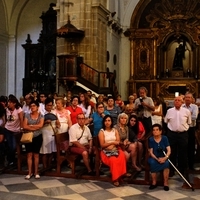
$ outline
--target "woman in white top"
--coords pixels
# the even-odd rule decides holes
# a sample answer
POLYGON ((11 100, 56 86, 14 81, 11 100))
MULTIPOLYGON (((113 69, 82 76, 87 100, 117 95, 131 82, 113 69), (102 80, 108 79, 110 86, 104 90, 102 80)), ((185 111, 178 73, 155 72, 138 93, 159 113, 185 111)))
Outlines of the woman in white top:
POLYGON ((103 163, 110 167, 110 170, 112 175, 112 179, 114 186, 119 186, 119 182, 122 176, 126 174, 126 160, 125 155, 121 149, 119 147, 120 141, 120 137, 118 131, 114 128, 113 127, 113 120, 111 116, 110 115, 106 115, 103 119, 102 129, 100 131, 98 135, 100 144, 101 148, 102 146, 102 150, 100 153, 101 159, 103 163))
POLYGON ((156 124, 160 124, 162 127, 162 119, 163 115, 162 108, 162 104, 161 104, 159 99, 157 98, 155 98, 154 101, 155 109, 152 113, 152 117, 151 115, 152 121, 152 125, 156 124))
POLYGON ((91 107, 89 98, 86 93, 82 93, 79 95, 80 101, 81 103, 77 106, 81 107, 82 110, 84 115, 85 115, 85 118, 89 118, 91 113, 91 107))
POLYGON ((64 102, 65 102, 63 98, 60 98, 56 99, 56 109, 54 110, 54 114, 56 115, 60 123, 60 127, 57 129, 58 133, 62 133, 67 132, 69 128, 70 128, 72 124, 70 116, 70 111, 66 110, 64 107, 64 102))

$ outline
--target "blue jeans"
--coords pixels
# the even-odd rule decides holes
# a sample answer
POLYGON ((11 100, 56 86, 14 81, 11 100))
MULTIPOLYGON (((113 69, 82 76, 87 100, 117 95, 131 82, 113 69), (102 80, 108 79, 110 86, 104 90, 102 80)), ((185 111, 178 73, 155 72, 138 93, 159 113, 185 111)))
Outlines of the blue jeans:
POLYGON ((8 147, 7 158, 8 162, 10 163, 15 161, 16 144, 15 136, 13 135, 17 134, 17 133, 10 131, 5 128, 4 129, 4 135, 7 142, 8 147))

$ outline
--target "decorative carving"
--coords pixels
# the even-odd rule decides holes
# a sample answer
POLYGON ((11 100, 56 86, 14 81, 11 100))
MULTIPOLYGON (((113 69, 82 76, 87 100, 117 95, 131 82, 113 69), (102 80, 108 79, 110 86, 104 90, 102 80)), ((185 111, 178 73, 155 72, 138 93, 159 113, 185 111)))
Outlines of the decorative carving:
POLYGON ((180 93, 185 94, 186 91, 188 91, 192 93, 193 94, 195 94, 196 90, 196 83, 194 82, 185 82, 184 84, 176 83, 178 82, 171 83, 173 82, 169 83, 164 82, 166 83, 160 83, 160 94, 164 96, 165 97, 170 98, 174 98, 175 92, 179 92, 180 93))
MULTIPOLYGON (((185 84, 184 89, 193 93, 198 92, 196 85, 200 76, 200 72, 199 68, 200 62, 199 58, 200 56, 200 1, 194 0, 140 0, 132 16, 131 25, 124 34, 131 40, 134 41, 133 52, 133 62, 132 66, 133 76, 133 83, 129 81, 129 88, 136 88, 133 86, 146 84, 151 85, 151 92, 154 96, 154 89, 159 88, 164 97, 174 97, 174 95, 171 91, 172 88, 179 87, 180 83, 185 84), (181 43, 184 46, 185 54, 182 58, 183 63, 173 63, 174 57, 174 53, 177 47, 180 47, 181 43), (156 72, 154 76, 158 77, 154 85, 151 80, 154 72, 156 72), (156 44, 153 42, 156 37, 156 44), (173 87, 169 85, 173 83, 173 87)), ((179 89, 183 91, 183 88, 179 89)))
POLYGON ((150 73, 150 56, 152 59, 152 53, 149 52, 152 52, 152 41, 150 40, 137 40, 136 43, 136 70, 135 77, 138 79, 147 79, 151 78, 150 73))

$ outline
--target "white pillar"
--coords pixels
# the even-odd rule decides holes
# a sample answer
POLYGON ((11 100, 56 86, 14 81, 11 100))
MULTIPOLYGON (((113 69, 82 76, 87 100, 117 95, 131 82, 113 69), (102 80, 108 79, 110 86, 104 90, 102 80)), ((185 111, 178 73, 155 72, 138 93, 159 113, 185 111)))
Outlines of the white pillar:
POLYGON ((8 58, 7 75, 6 81, 7 87, 7 93, 8 95, 10 94, 14 94, 15 96, 16 88, 16 72, 15 59, 16 61, 15 56, 16 51, 15 48, 16 50, 15 43, 15 35, 11 35, 9 36, 8 47, 8 58))

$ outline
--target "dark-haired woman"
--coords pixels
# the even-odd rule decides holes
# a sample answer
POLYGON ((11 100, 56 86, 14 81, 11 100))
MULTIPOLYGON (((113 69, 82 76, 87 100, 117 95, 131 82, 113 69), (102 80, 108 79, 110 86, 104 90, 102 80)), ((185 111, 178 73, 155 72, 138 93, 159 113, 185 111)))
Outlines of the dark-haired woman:
POLYGON ((82 110, 78 105, 79 103, 79 97, 77 96, 73 96, 72 99, 71 106, 70 106, 66 108, 69 112, 70 110, 70 115, 72 123, 72 125, 76 123, 77 123, 77 115, 84 112, 82 110))
POLYGON ((110 115, 113 119, 113 124, 115 125, 117 124, 117 120, 118 116, 121 112, 121 111, 120 107, 116 106, 115 107, 115 102, 113 97, 111 96, 110 95, 107 99, 107 105, 105 109, 106 110, 110 113, 110 115))
POLYGON ((102 124, 103 118, 105 115, 109 115, 109 112, 104 110, 104 104, 102 102, 98 102, 96 106, 96 112, 95 112, 90 116, 92 117, 88 119, 89 123, 93 122, 94 128, 93 132, 93 136, 97 136, 99 132, 102 127, 102 124))
POLYGON ((39 103, 35 100, 30 103, 31 114, 26 114, 23 122, 24 130, 29 131, 33 131, 33 138, 32 143, 29 143, 25 144, 25 146, 27 154, 28 174, 25 178, 26 179, 30 179, 34 173, 36 179, 39 179, 40 177, 39 173, 38 175, 39 157, 39 153, 42 143, 42 133, 41 128, 43 127, 44 121, 44 116, 39 112, 38 111, 39 107, 39 103), (33 173, 32 164, 34 160, 34 171, 33 173))
POLYGON ((80 100, 80 104, 78 106, 82 109, 83 113, 85 116, 85 118, 89 118, 91 113, 91 109, 90 100, 86 93, 81 93, 79 96, 80 100))
POLYGON ((138 166, 139 168, 143 168, 141 161, 142 161, 143 151, 143 142, 142 144, 145 134, 145 132, 143 124, 138 120, 137 116, 132 114, 132 116, 131 114, 128 121, 129 133, 129 138, 130 142, 136 142, 137 144, 137 154, 138 166))
MULTIPOLYGON (((57 131, 57 128, 60 128, 60 123, 57 117, 53 111, 52 109, 53 107, 53 99, 51 98, 46 98, 45 101, 45 106, 44 125, 42 129, 42 134, 43 140, 42 145, 40 150, 40 154, 42 154, 42 158, 43 164, 44 169, 46 169, 50 166, 53 156, 54 153, 55 155, 56 149, 55 136, 54 136, 57 131)), ((65 108, 64 110, 66 111, 65 108)))
POLYGON ((13 95, 10 95, 8 101, 8 105, 6 111, 6 118, 7 118, 4 131, 5 137, 8 145, 8 149, 7 158, 8 164, 14 164, 12 163, 16 160, 15 159, 16 144, 15 135, 18 134, 23 128, 23 113, 22 108, 21 108, 17 98, 13 95))
POLYGON ((121 149, 119 147, 120 141, 120 137, 118 131, 114 128, 113 127, 113 120, 111 116, 107 115, 103 118, 103 123, 102 128, 98 135, 101 148, 102 146, 102 150, 100 153, 102 162, 108 166, 110 167, 110 169, 114 186, 119 186, 119 182, 121 177, 126 174, 126 160, 125 155, 121 149))
POLYGON ((152 126, 152 130, 153 136, 149 138, 149 148, 150 158, 148 159, 149 165, 150 163, 150 168, 152 179, 152 183, 149 188, 151 190, 156 188, 157 186, 157 176, 156 178, 157 172, 158 172, 163 170, 164 186, 163 190, 168 191, 169 189, 168 183, 169 171, 169 163, 168 159, 171 153, 171 150, 168 139, 167 137, 162 135, 162 126, 159 124, 155 124, 152 126), (164 151, 166 155, 164 155, 163 151, 164 151))

